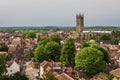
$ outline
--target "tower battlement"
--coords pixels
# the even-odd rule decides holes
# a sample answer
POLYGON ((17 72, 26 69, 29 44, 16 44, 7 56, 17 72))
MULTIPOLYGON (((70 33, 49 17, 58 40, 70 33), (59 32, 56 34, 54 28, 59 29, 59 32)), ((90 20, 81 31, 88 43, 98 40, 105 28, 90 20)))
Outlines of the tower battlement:
POLYGON ((82 14, 76 14, 76 31, 77 35, 80 35, 82 33, 84 26, 84 15, 82 14))

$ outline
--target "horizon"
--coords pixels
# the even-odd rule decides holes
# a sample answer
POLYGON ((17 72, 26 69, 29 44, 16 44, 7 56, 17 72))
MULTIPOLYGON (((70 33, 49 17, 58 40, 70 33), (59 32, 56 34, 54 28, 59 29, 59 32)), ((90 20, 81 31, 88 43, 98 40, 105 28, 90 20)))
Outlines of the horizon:
MULTIPOLYGON (((0 28, 5 28, 9 27, 7 28, 12 27, 17 27, 15 28, 19 27, 17 28, 24 27, 28 28, 31 27, 77 27, 75 26, 51 26, 47 25, 49 26, 0 26, 0 28)), ((97 25, 99 26, 84 26, 85 28, 90 27, 102 27, 100 28, 109 27, 120 27, 120 26, 101 26, 97 25)))
POLYGON ((50 26, 75 26, 76 24, 76 14, 82 13, 83 15, 84 13, 84 22, 85 26, 119 26, 120 24, 120 4, 119 6, 120 2, 119 0, 91 0, 93 1, 87 0, 83 0, 85 1, 79 0, 70 0, 72 1, 66 0, 45 0, 44 1, 36 0, 0 0, 0 26, 50 26))

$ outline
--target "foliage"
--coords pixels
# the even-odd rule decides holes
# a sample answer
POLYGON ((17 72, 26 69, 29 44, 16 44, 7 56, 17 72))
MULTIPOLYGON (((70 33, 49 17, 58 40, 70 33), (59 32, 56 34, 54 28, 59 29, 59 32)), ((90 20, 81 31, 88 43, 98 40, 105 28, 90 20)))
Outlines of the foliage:
POLYGON ((99 46, 95 40, 90 40, 89 43, 90 47, 95 48, 97 49, 99 46))
POLYGON ((26 34, 26 38, 36 38, 36 33, 34 31, 30 31, 26 34))
POLYGON ((75 52, 75 48, 74 41, 72 38, 68 38, 64 45, 62 49, 60 58, 61 62, 65 65, 74 65, 75 52))
POLYGON ((88 42, 86 41, 82 41, 81 49, 82 48, 89 47, 90 46, 88 42))
POLYGON ((13 80, 29 80, 29 79, 25 74, 18 72, 16 72, 12 77, 13 80))
POLYGON ((109 76, 109 80, 113 80, 113 79, 115 76, 114 75, 110 73, 109 76))
POLYGON ((37 62, 38 60, 37 61, 35 57, 33 57, 32 60, 32 62, 37 62))
POLYGON ((95 40, 91 40, 87 42, 84 41, 83 43, 85 43, 81 45, 83 46, 85 46, 82 48, 88 47, 95 48, 101 51, 104 55, 104 56, 103 60, 107 62, 105 63, 109 63, 111 61, 110 56, 110 54, 107 48, 103 46, 99 46, 95 40), (88 45, 86 46, 83 45, 88 45))
POLYGON ((6 55, 4 54, 0 54, 0 74, 1 76, 4 72, 8 71, 6 69, 6 55))
POLYGON ((41 62, 46 59, 46 60, 50 60, 59 61, 60 59, 60 54, 61 50, 60 39, 57 35, 53 35, 53 36, 47 38, 47 37, 41 39, 41 42, 40 40, 37 46, 33 51, 34 52, 31 52, 35 54, 31 56, 34 56, 33 61, 36 61, 41 62))
POLYGON ((11 76, 12 78, 12 76, 5 75, 1 75, 0 78, 0 80, 12 80, 11 76))
POLYGON ((34 58, 34 52, 37 47, 37 45, 35 46, 34 47, 30 52, 31 59, 33 56, 34 58))
POLYGON ((52 59, 54 61, 59 61, 60 59, 60 54, 61 48, 59 44, 53 41, 49 42, 45 45, 45 50, 47 54, 47 59, 52 59))
MULTIPOLYGON (((103 72, 100 73, 95 76, 95 78, 97 80, 109 80, 109 76, 105 73, 101 73, 103 72)), ((93 80, 94 80, 94 79, 90 79, 93 80)))
POLYGON ((114 34, 115 38, 120 38, 120 31, 115 31, 115 36, 114 34))
POLYGON ((47 43, 51 41, 50 38, 42 38, 40 42, 39 41, 38 45, 42 45, 45 46, 47 43))
POLYGON ((118 45, 119 41, 119 38, 114 38, 113 40, 113 44, 118 45))
POLYGON ((106 66, 106 64, 104 60, 103 59, 104 56, 102 52, 95 48, 88 47, 84 48, 79 52, 77 54, 75 58, 75 65, 76 63, 75 68, 77 70, 82 70, 80 69, 85 70, 86 73, 91 74, 95 74, 99 72, 104 70, 106 66))
POLYGON ((53 35, 50 37, 51 41, 55 41, 56 43, 60 44, 60 39, 58 35, 53 35))
POLYGON ((93 39, 91 40, 96 40, 96 38, 97 37, 93 36, 89 38, 89 40, 93 39))
POLYGON ((0 45, 0 51, 8 51, 8 47, 5 45, 1 46, 3 45, 0 45))
POLYGON ((43 45, 38 45, 36 49, 34 51, 34 57, 35 59, 34 60, 38 61, 36 62, 41 62, 45 60, 46 59, 46 55, 43 45))
POLYGON ((81 49, 87 47, 98 48, 99 46, 95 40, 92 40, 88 41, 83 41, 81 47, 81 49))
POLYGON ((98 48, 100 49, 99 50, 104 54, 104 56, 103 60, 107 62, 105 63, 110 63, 111 61, 109 52, 107 48, 102 46, 98 48))
POLYGON ((0 76, 0 80, 29 80, 29 79, 25 74, 18 72, 14 73, 16 74, 10 75, 4 75, 0 76))
MULTIPOLYGON (((56 31, 60 30, 64 30, 75 31, 75 27, 73 26, 63 26, 65 27, 57 26, 46 26, 42 27, 38 26, 39 27, 31 26, 28 27, 24 26, 19 26, 15 27, 0 27, 0 32, 5 32, 14 33, 16 31, 23 32, 27 32, 31 30, 38 32, 43 32, 51 30, 56 31)), ((89 27, 84 27, 85 30, 89 30, 98 31, 98 30, 103 31, 104 30, 105 31, 119 30, 120 30, 120 27, 118 26, 91 26, 89 27)), ((118 32, 120 31, 116 31, 118 32)))
POLYGON ((117 45, 119 43, 120 37, 120 31, 113 31, 113 41, 112 39, 113 43, 113 44, 117 45))
POLYGON ((90 44, 90 47, 98 49, 99 45, 97 44, 90 44))
POLYGON ((88 42, 91 44, 96 44, 96 41, 92 39, 88 42))
POLYGON ((99 41, 105 40, 109 40, 109 37, 105 34, 103 34, 99 36, 99 41))
POLYGON ((53 36, 49 37, 42 38, 40 42, 39 41, 39 45, 41 45, 45 46, 48 42, 53 41, 59 44, 60 44, 60 39, 58 35, 51 35, 53 36))
POLYGON ((46 74, 43 79, 44 80, 59 80, 55 77, 53 76, 55 75, 50 74, 46 74))

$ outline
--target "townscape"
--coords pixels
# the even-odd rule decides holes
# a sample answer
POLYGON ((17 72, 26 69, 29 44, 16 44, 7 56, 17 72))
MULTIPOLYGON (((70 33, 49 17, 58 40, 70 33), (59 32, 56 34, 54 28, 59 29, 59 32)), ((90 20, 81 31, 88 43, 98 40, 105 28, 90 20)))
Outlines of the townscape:
POLYGON ((90 30, 84 31, 84 15, 80 14, 76 15, 76 30, 67 30, 49 31, 51 30, 41 32, 29 31, 27 33, 17 32, 12 33, 4 32, 0 32, 0 80, 119 80, 120 78, 120 42, 119 44, 120 36, 120 31, 113 31, 115 30, 109 31, 92 31, 90 30))

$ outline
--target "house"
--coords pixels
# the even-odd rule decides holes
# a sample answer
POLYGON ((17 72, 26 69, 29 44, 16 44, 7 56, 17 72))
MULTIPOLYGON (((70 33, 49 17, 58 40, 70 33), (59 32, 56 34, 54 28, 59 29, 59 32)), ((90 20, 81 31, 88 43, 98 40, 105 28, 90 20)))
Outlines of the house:
POLYGON ((7 64, 7 73, 6 74, 10 75, 16 73, 16 72, 20 72, 20 65, 15 61, 11 61, 11 62, 7 64))
POLYGON ((18 45, 8 45, 8 53, 12 53, 18 51, 19 47, 18 45))
POLYGON ((113 80, 120 80, 120 68, 118 68, 116 69, 111 71, 110 73, 114 76, 113 80))
POLYGON ((49 66, 50 66, 49 62, 47 61, 43 61, 40 65, 40 75, 41 77, 47 73, 48 71, 45 69, 49 66))
POLYGON ((73 71, 71 67, 65 67, 65 68, 64 70, 63 66, 61 62, 56 62, 52 61, 48 62, 49 61, 43 61, 40 65, 40 76, 41 78, 45 75, 50 73, 51 74, 55 76, 57 78, 59 79, 57 80, 74 80, 71 76, 73 71))
POLYGON ((17 45, 21 48, 23 48, 23 42, 22 38, 18 37, 16 37, 12 40, 11 45, 17 45))
POLYGON ((8 53, 6 52, 0 52, 0 54, 3 54, 8 55, 8 53))
POLYGON ((63 73, 55 77, 58 78, 58 80, 74 80, 74 79, 65 73, 63 73))
POLYGON ((62 73, 62 63, 61 62, 57 62, 51 61, 52 62, 44 61, 40 64, 40 75, 41 77, 46 74, 56 72, 59 74, 62 73))

